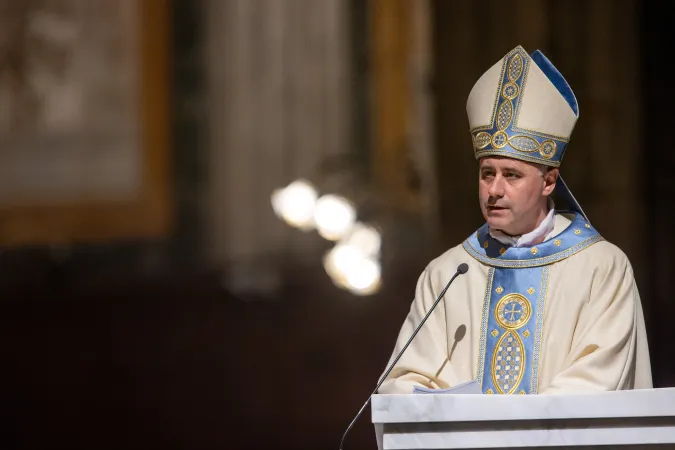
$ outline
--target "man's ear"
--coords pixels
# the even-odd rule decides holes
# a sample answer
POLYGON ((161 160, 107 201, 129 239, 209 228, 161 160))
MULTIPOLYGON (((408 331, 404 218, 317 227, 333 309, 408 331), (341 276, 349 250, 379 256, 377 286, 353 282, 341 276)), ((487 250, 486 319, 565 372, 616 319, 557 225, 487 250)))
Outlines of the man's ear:
POLYGON ((543 176, 545 183, 543 193, 544 196, 549 196, 553 191, 555 187, 559 174, 559 168, 550 168, 543 176))

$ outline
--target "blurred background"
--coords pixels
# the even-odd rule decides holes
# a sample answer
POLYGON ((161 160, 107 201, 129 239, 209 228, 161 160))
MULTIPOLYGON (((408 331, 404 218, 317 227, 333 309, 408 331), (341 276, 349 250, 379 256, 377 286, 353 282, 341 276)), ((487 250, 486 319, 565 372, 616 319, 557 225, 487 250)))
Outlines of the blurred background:
MULTIPOLYGON (((2 449, 188 449, 337 449, 342 433, 381 375, 411 302, 417 278, 429 260, 457 244, 483 223, 477 203, 476 170, 465 112, 466 99, 475 80, 512 48, 541 49, 567 78, 580 103, 580 117, 562 167, 566 180, 598 230, 627 254, 633 264, 646 315, 655 385, 675 386, 675 356, 668 331, 675 309, 670 282, 674 151, 669 138, 657 145, 652 140, 675 122, 671 59, 675 34, 669 19, 654 3, 635 0, 464 0, 0 0, 0 349, 2 357, 2 449)), ((348 438, 346 448, 374 449, 375 441, 368 408, 348 438)))

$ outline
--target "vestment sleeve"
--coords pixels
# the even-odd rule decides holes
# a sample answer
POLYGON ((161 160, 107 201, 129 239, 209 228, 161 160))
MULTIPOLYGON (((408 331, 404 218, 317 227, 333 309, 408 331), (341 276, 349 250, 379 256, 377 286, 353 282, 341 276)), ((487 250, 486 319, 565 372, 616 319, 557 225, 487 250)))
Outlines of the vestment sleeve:
MULTIPOLYGON (((448 352, 447 343, 446 320, 442 301, 432 313, 428 319, 379 390, 380 394, 392 394, 411 393, 415 385, 420 385, 432 388, 447 388, 448 384, 437 378, 437 373, 445 362, 448 352)), ((387 366, 388 367, 404 346, 435 301, 438 294, 432 285, 428 267, 418 279, 415 296, 408 314, 400 330, 394 350, 387 366)))
MULTIPOLYGON (((598 267, 589 276, 593 276, 589 301, 583 308, 580 314, 570 347, 558 350, 569 353, 562 366, 549 385, 540 390, 541 394, 632 389, 635 387, 638 338, 646 344, 640 299, 631 267, 627 259, 614 257, 598 267)), ((649 384, 651 385, 650 367, 640 369, 649 372, 649 384)))

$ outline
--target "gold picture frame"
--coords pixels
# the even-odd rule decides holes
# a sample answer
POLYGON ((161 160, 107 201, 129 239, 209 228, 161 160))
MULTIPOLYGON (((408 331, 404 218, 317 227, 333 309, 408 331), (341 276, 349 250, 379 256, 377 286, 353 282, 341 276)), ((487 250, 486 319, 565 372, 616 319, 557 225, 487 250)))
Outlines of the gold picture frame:
MULTIPOLYGON (((169 95, 170 10, 168 0, 119 0, 73 1, 70 9, 63 11, 64 2, 58 2, 58 10, 48 1, 9 2, 22 8, 9 11, 12 7, 0 8, 0 14, 20 14, 28 25, 23 31, 41 29, 50 36, 43 49, 35 45, 35 37, 30 35, 18 53, 8 43, 5 47, 6 61, 27 60, 20 68, 39 66, 51 57, 48 46, 61 41, 63 49, 52 52, 60 70, 64 65, 62 54, 69 52, 68 64, 91 70, 86 75, 79 69, 70 72, 81 81, 57 84, 50 111, 43 96, 32 96, 43 102, 44 110, 22 122, 17 117, 25 117, 33 105, 18 93, 14 104, 0 106, 0 246, 67 244, 105 242, 122 239, 166 237, 170 229, 172 211, 169 193, 170 182, 169 95), (69 105, 75 103, 74 112, 69 116, 69 105), (23 129, 16 123, 32 123, 23 129), (80 87, 87 84, 93 86, 89 91, 80 87), (79 49, 63 50, 68 44, 79 49), (104 13, 95 8, 112 8, 104 13), (66 21, 71 13, 72 24, 66 21), (32 49, 38 56, 29 56, 32 49)), ((3 44, 0 40, 0 90, 14 88, 21 79, 2 59, 3 44)), ((49 76, 32 73, 23 77, 31 81, 33 92, 49 85, 49 76)), ((10 17, 11 23, 22 23, 10 17)))

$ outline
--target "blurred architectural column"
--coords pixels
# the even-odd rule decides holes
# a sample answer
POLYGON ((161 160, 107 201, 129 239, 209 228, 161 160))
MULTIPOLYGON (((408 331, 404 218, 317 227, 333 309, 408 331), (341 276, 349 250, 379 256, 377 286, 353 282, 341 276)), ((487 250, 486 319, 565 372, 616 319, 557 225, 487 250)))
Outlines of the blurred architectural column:
POLYGON ((213 260, 228 265, 237 283, 231 288, 244 290, 254 285, 264 289, 274 289, 273 266, 266 265, 276 257, 293 253, 297 258, 309 257, 319 265, 315 249, 321 242, 289 228, 274 216, 270 203, 271 192, 298 178, 314 176, 323 158, 351 151, 352 137, 350 120, 351 96, 349 1, 336 0, 209 0, 207 8, 210 109, 210 174, 212 195, 209 204, 213 260))
POLYGON ((408 183, 411 172, 410 132, 411 124, 410 106, 412 102, 409 64, 411 52, 411 3, 405 0, 370 0, 369 5, 369 35, 371 58, 370 82, 372 97, 370 108, 373 121, 371 133, 372 171, 375 182, 380 189, 388 205, 398 204, 407 209, 416 207, 414 194, 408 183))
POLYGON ((365 4, 369 5, 370 90, 370 112, 371 122, 370 133, 371 173, 388 216, 388 234, 393 237, 390 247, 395 250, 395 258, 405 258, 405 247, 419 253, 421 245, 433 243, 438 233, 435 160, 434 155, 434 102, 432 86, 433 58, 432 46, 431 5, 429 1, 387 0, 371 0, 365 4))
POLYGON ((432 34, 432 10, 430 1, 426 0, 410 2, 411 37, 411 52, 408 71, 410 75, 411 102, 409 114, 411 122, 410 137, 412 157, 415 167, 419 173, 420 185, 420 202, 423 214, 430 231, 436 234, 437 230, 437 184, 435 167, 434 109, 433 74, 434 68, 432 34))
POLYGON ((644 237, 646 208, 642 201, 645 191, 642 181, 644 168, 642 141, 641 70, 640 63, 637 0, 603 0, 591 1, 576 0, 569 2, 549 2, 548 17, 549 41, 544 46, 575 92, 579 103, 580 116, 561 169, 568 183, 595 227, 609 240, 619 246, 630 258, 642 290, 645 294, 649 288, 643 281, 644 237))

